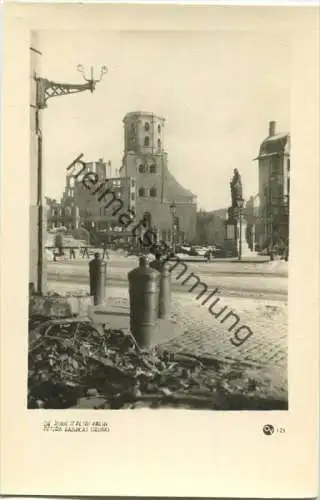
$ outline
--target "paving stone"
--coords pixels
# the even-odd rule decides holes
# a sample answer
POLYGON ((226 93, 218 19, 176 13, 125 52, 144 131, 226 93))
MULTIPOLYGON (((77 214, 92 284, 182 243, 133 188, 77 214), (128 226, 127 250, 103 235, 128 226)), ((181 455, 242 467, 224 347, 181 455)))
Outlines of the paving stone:
POLYGON ((221 359, 225 358, 237 360, 244 360, 261 365, 275 365, 285 368, 287 361, 287 306, 281 303, 273 305, 271 310, 267 304, 261 305, 252 301, 235 309, 241 317, 241 324, 249 324, 254 334, 239 347, 234 347, 230 341, 233 332, 228 332, 224 326, 210 314, 206 308, 190 302, 186 305, 177 300, 173 306, 175 310, 175 317, 179 319, 184 328, 185 334, 166 346, 175 350, 184 350, 202 355, 206 355, 221 359))
MULTIPOLYGON (((254 333, 239 347, 234 346, 230 341, 234 336, 233 330, 229 333, 227 321, 221 324, 219 320, 213 317, 206 306, 201 306, 192 296, 184 294, 174 294, 172 304, 172 312, 171 319, 180 324, 180 334, 164 342, 163 346, 174 351, 183 351, 223 360, 246 361, 255 365, 264 366, 274 370, 278 367, 286 373, 287 361, 287 332, 288 328, 287 303, 266 300, 262 301, 253 299, 226 298, 224 302, 228 307, 228 311, 234 311, 240 318, 240 325, 248 325, 254 333)), ((120 307, 129 312, 128 290, 123 288, 109 287, 107 297, 107 307, 120 307)))

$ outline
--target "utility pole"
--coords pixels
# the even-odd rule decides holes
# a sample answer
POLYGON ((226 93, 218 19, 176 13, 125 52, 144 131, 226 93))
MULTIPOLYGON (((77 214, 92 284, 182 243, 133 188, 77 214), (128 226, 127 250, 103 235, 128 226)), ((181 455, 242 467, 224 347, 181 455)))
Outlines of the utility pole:
POLYGON ((107 72, 106 66, 102 66, 99 79, 94 79, 93 71, 93 67, 90 68, 90 78, 87 79, 82 65, 78 65, 77 68, 84 78, 85 83, 81 84, 58 83, 35 75, 34 79, 36 83, 36 108, 35 113, 36 119, 37 155, 37 199, 38 219, 37 242, 37 283, 32 284, 36 287, 37 294, 44 294, 44 272, 44 217, 43 194, 43 135, 40 124, 40 112, 47 107, 47 102, 50 98, 82 92, 88 90, 92 93, 95 89, 97 83, 101 81, 103 77, 107 72))

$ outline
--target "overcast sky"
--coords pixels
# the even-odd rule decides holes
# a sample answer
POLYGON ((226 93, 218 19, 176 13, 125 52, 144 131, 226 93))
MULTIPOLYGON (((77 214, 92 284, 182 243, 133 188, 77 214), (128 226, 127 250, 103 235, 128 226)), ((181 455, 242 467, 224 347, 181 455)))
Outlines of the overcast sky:
POLYGON ((290 42, 281 32, 270 33, 242 32, 185 32, 181 31, 133 32, 71 32, 51 31, 38 34, 42 53, 41 76, 60 82, 81 83, 81 75, 75 70, 78 63, 89 69, 93 65, 98 76, 101 65, 107 65, 109 71, 92 95, 88 91, 79 94, 50 99, 43 118, 46 195, 60 199, 65 182, 66 167, 78 154, 83 153, 85 161, 94 161, 101 157, 112 162, 114 169, 120 167, 123 150, 123 117, 127 112, 139 110, 152 112, 166 119, 165 145, 169 160, 169 168, 182 185, 192 190, 198 197, 198 207, 207 210, 222 208, 230 204, 229 182, 234 168, 238 168, 242 176, 245 199, 258 191, 258 164, 252 160, 257 155, 260 143, 268 134, 268 120, 276 120, 278 132, 289 132, 290 42))

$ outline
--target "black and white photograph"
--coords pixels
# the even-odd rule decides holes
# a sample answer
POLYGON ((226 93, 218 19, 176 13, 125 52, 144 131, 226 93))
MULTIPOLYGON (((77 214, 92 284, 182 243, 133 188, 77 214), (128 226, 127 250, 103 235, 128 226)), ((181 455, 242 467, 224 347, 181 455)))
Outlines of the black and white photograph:
POLYGON ((287 345, 288 318, 287 299, 290 250, 290 76, 291 46, 287 34, 234 31, 199 32, 163 31, 92 32, 41 30, 32 32, 30 43, 30 132, 31 168, 28 393, 28 409, 103 409, 174 408, 212 410, 288 410, 287 345), (58 42, 63 52, 55 50, 58 42))
POLYGON ((315 498, 318 486, 319 292, 319 9, 310 7, 178 5, 36 3, 22 4, 6 1, 1 90, 1 389, 1 493, 7 495, 206 498, 315 498))

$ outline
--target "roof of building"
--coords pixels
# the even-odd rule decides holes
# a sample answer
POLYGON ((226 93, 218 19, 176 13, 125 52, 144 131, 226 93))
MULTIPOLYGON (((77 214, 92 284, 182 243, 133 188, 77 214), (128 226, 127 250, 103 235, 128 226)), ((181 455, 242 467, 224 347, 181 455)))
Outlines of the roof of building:
POLYGON ((196 195, 189 190, 183 187, 176 179, 171 173, 168 169, 166 175, 167 197, 168 199, 176 201, 179 201, 180 198, 182 202, 185 198, 195 197, 196 195))
POLYGON ((289 142, 290 137, 289 133, 279 133, 268 137, 261 143, 258 158, 275 154, 284 153, 289 142))
POLYGON ((161 120, 164 120, 164 118, 157 115, 155 113, 143 111, 131 111, 133 112, 128 112, 124 117, 123 121, 124 121, 128 118, 132 117, 133 116, 145 116, 154 117, 161 120))

